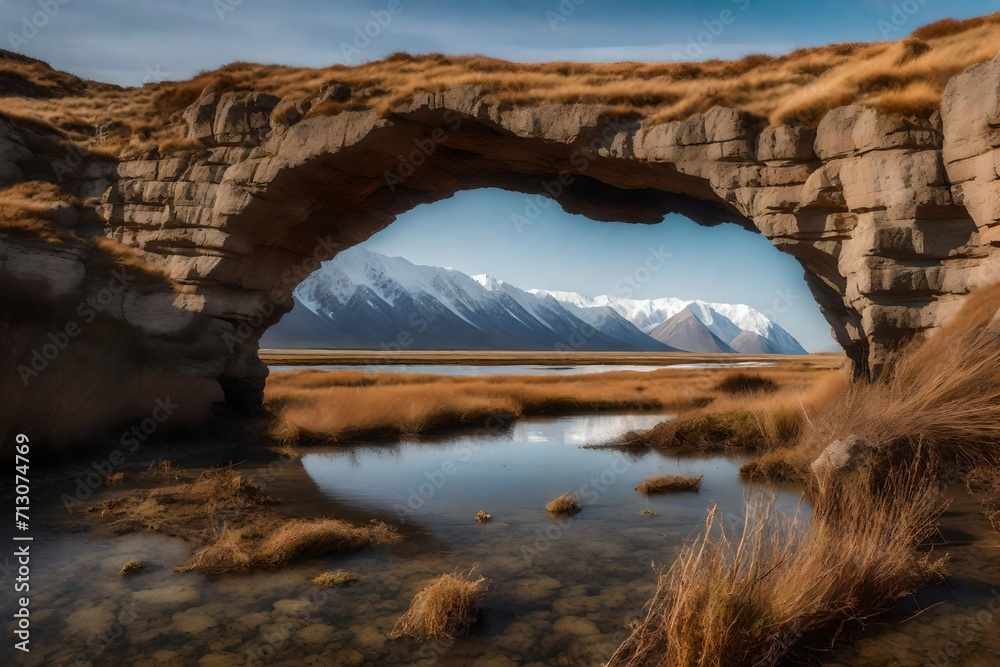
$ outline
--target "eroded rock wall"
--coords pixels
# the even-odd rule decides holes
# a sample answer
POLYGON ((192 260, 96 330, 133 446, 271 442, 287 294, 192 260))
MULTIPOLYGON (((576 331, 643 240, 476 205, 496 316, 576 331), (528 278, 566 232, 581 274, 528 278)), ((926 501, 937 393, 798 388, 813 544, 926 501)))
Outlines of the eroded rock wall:
MULTIPOLYGON (((565 209, 600 220, 651 223, 674 211, 707 225, 732 222, 759 232, 797 260, 836 337, 861 373, 875 373, 902 339, 946 323, 970 289, 1000 280, 1000 196, 998 181, 1000 134, 1000 59, 955 76, 948 88, 941 113, 929 119, 892 118, 856 105, 835 109, 815 128, 797 126, 766 127, 745 113, 721 107, 679 122, 651 126, 641 118, 610 118, 591 105, 516 106, 494 103, 481 89, 467 87, 421 96, 384 119, 369 111, 346 111, 330 116, 308 114, 310 104, 301 104, 272 122, 278 99, 258 94, 210 93, 183 114, 190 134, 208 148, 153 160, 118 163, 96 210, 104 222, 103 233, 138 251, 170 277, 172 291, 135 294, 120 314, 152 339, 175 340, 197 315, 202 323, 197 345, 175 346, 176 362, 188 374, 220 378, 233 404, 252 410, 259 402, 266 371, 257 358, 258 336, 291 306, 290 292, 323 260, 369 237, 409 209, 472 188, 499 187, 556 199, 565 209)), ((0 270, 33 262, 55 284, 87 269, 78 262, 58 271, 56 259, 13 238, 0 236, 0 270)), ((24 148, 7 134, 0 138, 0 175, 15 179, 24 148)), ((530 224, 530 215, 514 210, 511 224, 530 224)))

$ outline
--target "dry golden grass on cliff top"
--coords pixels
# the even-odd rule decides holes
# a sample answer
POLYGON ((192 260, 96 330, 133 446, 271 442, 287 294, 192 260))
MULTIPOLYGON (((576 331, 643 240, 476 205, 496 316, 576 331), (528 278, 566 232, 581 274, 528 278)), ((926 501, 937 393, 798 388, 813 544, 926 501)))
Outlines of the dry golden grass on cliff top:
POLYGON ((325 83, 340 82, 353 88, 353 97, 345 103, 324 103, 311 112, 330 114, 346 109, 370 108, 384 115, 422 91, 438 91, 462 85, 481 85, 496 98, 522 104, 589 102, 606 105, 611 113, 643 115, 659 123, 683 118, 718 105, 744 109, 774 124, 789 121, 816 122, 831 108, 856 102, 899 114, 927 114, 933 111, 949 78, 971 65, 991 59, 1000 51, 1000 13, 962 21, 944 20, 916 30, 910 38, 894 42, 841 44, 801 49, 783 56, 750 55, 736 61, 661 63, 626 62, 599 64, 564 62, 525 64, 478 56, 462 56, 393 54, 386 59, 353 67, 338 65, 317 69, 245 63, 234 63, 183 82, 163 82, 130 89, 82 81, 40 63, 0 51, 0 112, 13 116, 40 120, 59 128, 97 152, 119 153, 140 150, 160 141, 180 137, 180 127, 166 123, 171 115, 197 100, 205 88, 265 91, 288 100, 314 100, 325 83))

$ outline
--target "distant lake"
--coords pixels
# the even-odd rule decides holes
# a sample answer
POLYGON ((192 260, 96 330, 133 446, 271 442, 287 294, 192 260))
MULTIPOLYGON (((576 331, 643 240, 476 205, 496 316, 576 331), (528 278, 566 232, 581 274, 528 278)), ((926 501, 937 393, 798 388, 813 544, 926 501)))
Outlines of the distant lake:
POLYGON ((327 371, 357 371, 371 373, 390 373, 433 374, 451 376, 524 375, 575 375, 625 371, 648 372, 664 369, 729 368, 769 367, 775 364, 764 362, 740 362, 736 363, 704 363, 661 365, 615 365, 611 364, 555 365, 520 364, 496 365, 411 364, 351 365, 347 364, 333 365, 268 365, 270 372, 280 372, 305 368, 327 371))

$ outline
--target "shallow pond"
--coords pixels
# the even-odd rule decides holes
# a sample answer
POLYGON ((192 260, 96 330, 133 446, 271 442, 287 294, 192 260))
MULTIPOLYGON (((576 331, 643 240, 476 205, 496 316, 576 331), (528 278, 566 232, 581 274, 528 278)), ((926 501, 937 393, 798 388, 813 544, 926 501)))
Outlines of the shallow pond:
MULTIPOLYGON (((649 428, 664 415, 603 415, 520 422, 507 430, 432 440, 363 444, 320 450, 257 475, 269 492, 285 500, 285 510, 299 515, 328 515, 363 521, 377 516, 402 526, 406 539, 395 544, 305 563, 279 572, 217 578, 175 573, 171 567, 186 559, 189 547, 174 539, 154 535, 109 536, 94 531, 67 533, 85 517, 67 515, 51 497, 43 524, 51 529, 36 536, 33 651, 19 665, 238 665, 243 664, 312 665, 360 664, 383 665, 599 665, 625 636, 623 627, 650 595, 655 579, 651 562, 669 563, 684 539, 703 522, 709 504, 719 503, 736 523, 741 518, 746 488, 736 474, 741 461, 719 457, 675 459, 652 454, 633 459, 611 450, 585 449, 583 445, 604 442, 630 428, 649 428), (427 578, 472 566, 491 581, 484 623, 472 637, 452 643, 428 644, 387 638, 391 627, 427 578), (705 474, 701 490, 646 498, 633 488, 647 476, 666 473, 705 474), (554 519, 543 504, 567 489, 581 493, 583 510, 572 519, 554 519), (336 567, 359 573, 364 580, 347 588, 320 590, 308 581, 317 574, 336 567), (118 577, 117 568, 133 557, 147 564, 145 571, 130 577, 118 577), (473 517, 479 508, 491 511, 494 520, 478 525, 473 517)), ((797 491, 778 492, 779 505, 794 512, 800 500, 797 491)))
MULTIPOLYGON (((329 515, 359 522, 376 517, 401 525, 405 539, 395 544, 307 562, 276 572, 213 578, 171 569, 189 556, 187 544, 158 535, 111 536, 92 529, 89 515, 68 514, 57 501, 62 489, 50 488, 36 524, 32 569, 32 653, 15 655, 14 664, 62 667, 68 665, 162 666, 321 665, 601 665, 626 635, 624 627, 651 595, 656 578, 651 563, 670 565, 685 538, 702 525, 709 505, 718 503, 728 524, 741 525, 746 493, 773 491, 748 487, 738 478, 739 459, 721 457, 671 458, 654 453, 632 458, 611 450, 583 448, 630 429, 647 428, 665 417, 661 414, 584 416, 520 422, 506 430, 398 443, 363 443, 311 451, 300 461, 248 462, 243 468, 283 503, 283 511, 299 516, 329 515), (391 627, 427 578, 473 567, 491 581, 483 623, 471 637, 452 642, 428 643, 389 638, 391 627), (704 474, 701 490, 645 498, 633 488, 648 475, 704 474), (581 493, 583 511, 570 520, 553 518, 542 506, 565 489, 581 493), (341 568, 361 575, 363 580, 346 588, 319 589, 309 581, 324 570, 341 568), (129 578, 116 571, 130 558, 142 561, 147 569, 129 578), (478 525, 473 517, 479 508, 491 511, 494 520, 478 525)), ((990 581, 997 581, 996 553, 953 550, 955 586, 930 589, 928 602, 945 602, 904 624, 870 625, 853 646, 824 657, 832 665, 934 665, 933 658, 990 603, 990 581)), ((997 665, 995 615, 946 662, 952 665, 997 665)), ((777 489, 775 502, 788 514, 802 504, 796 489, 777 489)), ((948 538, 979 545, 997 537, 957 532, 948 538)), ((956 507, 956 521, 969 523, 976 507, 956 507)), ((0 659, 12 653, 9 640, 0 649, 0 659)), ((9 619, 9 595, 0 610, 9 619)))

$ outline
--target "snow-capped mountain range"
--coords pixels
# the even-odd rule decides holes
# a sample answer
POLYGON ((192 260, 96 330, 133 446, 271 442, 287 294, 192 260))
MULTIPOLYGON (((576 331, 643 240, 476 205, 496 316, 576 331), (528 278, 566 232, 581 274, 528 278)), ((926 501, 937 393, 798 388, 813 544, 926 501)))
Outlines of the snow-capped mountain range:
POLYGON ((802 354, 806 351, 790 334, 756 310, 745 305, 717 304, 668 298, 637 300, 608 296, 588 297, 575 293, 522 289, 488 275, 469 276, 454 269, 415 265, 400 257, 389 257, 356 247, 344 251, 311 275, 294 291, 295 307, 264 334, 263 347, 397 350, 445 349, 681 351, 704 352, 802 354))

